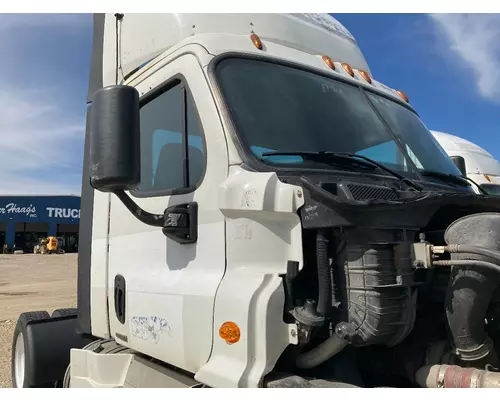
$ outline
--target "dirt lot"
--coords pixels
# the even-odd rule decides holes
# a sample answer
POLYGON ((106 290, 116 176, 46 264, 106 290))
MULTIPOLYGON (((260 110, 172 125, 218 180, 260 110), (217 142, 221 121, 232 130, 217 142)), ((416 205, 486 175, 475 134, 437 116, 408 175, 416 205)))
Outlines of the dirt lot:
POLYGON ((57 308, 67 308, 76 307, 77 254, 55 255, 26 255, 0 255, 0 387, 10 387, 11 383, 10 363, 12 335, 15 323, 19 314, 25 311, 34 311, 45 310, 50 313, 57 308))

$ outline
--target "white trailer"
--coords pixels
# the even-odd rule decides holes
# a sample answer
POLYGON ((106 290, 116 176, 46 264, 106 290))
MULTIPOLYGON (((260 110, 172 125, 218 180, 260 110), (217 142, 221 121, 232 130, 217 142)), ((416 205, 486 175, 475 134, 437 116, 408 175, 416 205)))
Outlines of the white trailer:
POLYGON ((375 80, 352 34, 331 16, 320 14, 108 14, 95 16, 81 206, 77 310, 61 310, 50 317, 45 311, 21 314, 13 337, 13 386, 18 387, 320 387, 435 386, 485 387, 499 384, 498 373, 486 369, 486 365, 497 366, 498 321, 495 292, 499 281, 500 205, 487 196, 476 196, 410 105, 406 95, 375 80), (450 272, 450 264, 457 271, 468 270, 466 283, 450 272), (479 256, 489 249, 489 263, 479 256), (460 259, 464 246, 468 253, 467 260, 460 259), (463 235, 472 224, 474 234, 463 235))
MULTIPOLYGON (((493 196, 500 196, 500 163, 487 151, 478 145, 457 136, 446 133, 431 130, 431 132, 439 143, 444 149, 464 175, 475 181, 484 191, 493 196)), ((473 187, 477 193, 481 193, 477 187, 473 187)))

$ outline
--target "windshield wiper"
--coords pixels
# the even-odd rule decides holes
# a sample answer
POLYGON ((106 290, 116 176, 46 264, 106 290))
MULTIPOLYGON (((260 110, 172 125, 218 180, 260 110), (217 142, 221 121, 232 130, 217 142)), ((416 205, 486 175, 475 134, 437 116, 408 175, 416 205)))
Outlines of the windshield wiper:
POLYGON ((265 157, 270 156, 300 156, 305 159, 329 161, 331 162, 331 158, 336 159, 350 160, 364 166, 373 166, 383 170, 397 178, 402 182, 403 182, 420 192, 422 191, 422 187, 410 179, 405 177, 380 163, 367 157, 356 154, 344 152, 338 152, 320 151, 316 152, 312 151, 272 151, 270 152, 265 152, 261 155, 265 157))
POLYGON ((478 184, 472 179, 468 177, 455 175, 453 174, 445 173, 437 171, 427 170, 419 170, 420 174, 424 176, 428 176, 437 178, 446 181, 459 184, 465 186, 469 185, 469 181, 476 186, 482 194, 487 195, 489 194, 478 184))

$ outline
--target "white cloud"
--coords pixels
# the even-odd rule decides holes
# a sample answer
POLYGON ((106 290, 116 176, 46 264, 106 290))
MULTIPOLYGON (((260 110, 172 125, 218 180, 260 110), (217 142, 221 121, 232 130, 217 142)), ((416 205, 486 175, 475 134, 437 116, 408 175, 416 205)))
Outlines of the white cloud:
POLYGON ((443 37, 450 49, 461 61, 464 67, 470 70, 474 77, 478 93, 486 99, 500 101, 500 14, 431 14, 431 19, 436 25, 438 29, 436 31, 440 37, 443 37))

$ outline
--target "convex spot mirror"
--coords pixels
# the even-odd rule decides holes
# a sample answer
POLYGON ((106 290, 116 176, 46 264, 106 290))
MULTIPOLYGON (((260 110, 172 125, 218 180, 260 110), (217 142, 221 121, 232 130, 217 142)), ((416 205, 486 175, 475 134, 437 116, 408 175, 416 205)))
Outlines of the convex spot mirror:
POLYGON ((90 143, 90 182, 92 187, 103 192, 113 192, 121 190, 133 190, 139 185, 141 173, 140 168, 140 112, 139 93, 135 88, 123 85, 104 87, 95 93, 91 108, 90 143))

